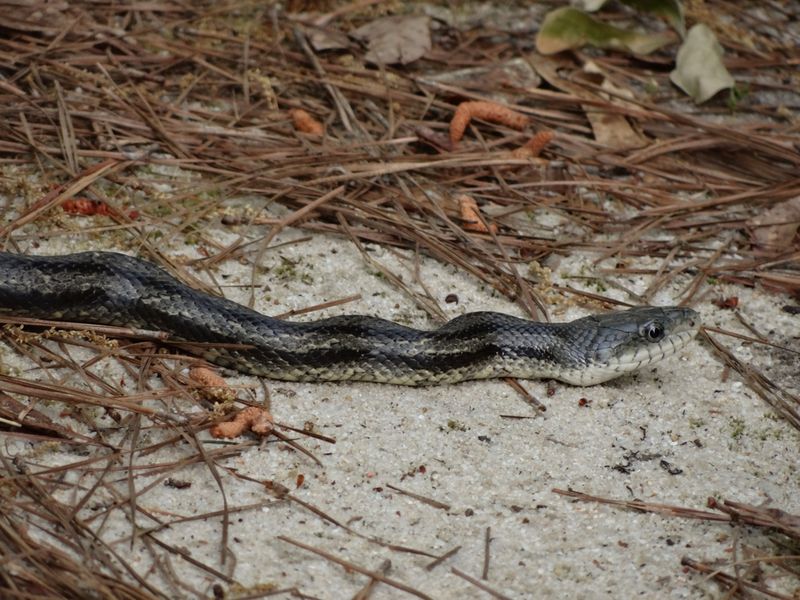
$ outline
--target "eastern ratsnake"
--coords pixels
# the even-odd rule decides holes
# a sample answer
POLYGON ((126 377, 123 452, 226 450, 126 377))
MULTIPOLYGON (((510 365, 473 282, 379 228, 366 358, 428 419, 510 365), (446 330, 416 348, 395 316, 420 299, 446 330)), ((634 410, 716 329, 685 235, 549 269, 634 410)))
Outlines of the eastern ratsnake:
POLYGON ((567 323, 540 323, 493 312, 476 312, 457 317, 435 330, 424 332, 371 316, 339 316, 311 322, 291 322, 268 317, 239 304, 192 289, 147 261, 112 252, 88 252, 50 257, 0 253, 0 314, 141 328, 164 331, 179 340, 205 343, 201 354, 206 360, 250 374, 291 381, 368 381, 417 386, 499 377, 550 378, 581 386, 603 382, 662 359, 679 351, 695 336, 700 317, 692 309, 645 307, 583 318, 567 323))

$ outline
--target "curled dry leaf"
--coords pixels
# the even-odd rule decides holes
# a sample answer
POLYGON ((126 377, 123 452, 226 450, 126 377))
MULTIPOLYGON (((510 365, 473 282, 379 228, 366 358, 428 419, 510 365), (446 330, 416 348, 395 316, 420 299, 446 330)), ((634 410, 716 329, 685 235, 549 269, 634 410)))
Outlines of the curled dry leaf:
POLYGON ((340 31, 335 29, 324 27, 314 27, 309 29, 307 33, 310 45, 317 51, 338 50, 348 49, 352 44, 347 35, 340 31))
POLYGON ((292 119, 295 129, 303 133, 312 135, 321 136, 324 134, 324 129, 323 125, 304 109, 295 108, 290 110, 289 114, 292 119))
POLYGON ((529 118, 509 108, 492 102, 482 101, 470 101, 459 104, 450 124, 450 140, 453 145, 460 141, 471 119, 476 118, 495 123, 505 125, 513 129, 522 130, 529 124, 529 118))
POLYGON ((625 149, 642 147, 647 144, 647 140, 633 125, 626 116, 628 110, 634 113, 640 108, 635 104, 623 99, 628 98, 635 101, 635 93, 629 88, 615 84, 607 75, 606 71, 591 60, 584 64, 583 71, 575 77, 596 83, 598 76, 602 78, 600 87, 603 91, 596 94, 587 91, 584 97, 591 98, 596 97, 621 108, 619 112, 609 110, 594 103, 587 103, 582 105, 597 142, 610 149, 625 149))
POLYGON ((688 94, 698 104, 702 103, 709 99, 722 89, 733 87, 735 82, 722 62, 723 50, 712 31, 705 24, 696 24, 690 29, 686 39, 678 51, 676 59, 676 67, 670 74, 670 80, 688 94))
POLYGON ((235 390, 228 386, 227 382, 213 370, 207 367, 193 367, 189 373, 189 378, 200 385, 200 393, 209 400, 220 402, 230 402, 234 400, 236 396, 235 390))
POLYGON ((351 32, 351 36, 367 43, 368 50, 364 60, 376 64, 408 64, 422 57, 431 48, 430 27, 430 19, 426 16, 391 16, 375 20, 351 32))
POLYGON ((236 414, 233 420, 217 424, 211 428, 210 433, 215 438, 232 438, 237 437, 249 430, 261 436, 267 436, 273 431, 274 427, 273 417, 266 409, 255 407, 247 407, 236 414))
POLYGON ((754 244, 764 251, 775 254, 788 250, 792 245, 800 227, 800 196, 777 204, 765 212, 751 219, 748 223, 752 231, 752 237, 754 244))
POLYGON ((486 225, 480 215, 478 206, 475 200, 470 195, 462 194, 457 198, 463 223, 463 229, 483 233, 489 232, 496 233, 498 229, 494 223, 486 225))

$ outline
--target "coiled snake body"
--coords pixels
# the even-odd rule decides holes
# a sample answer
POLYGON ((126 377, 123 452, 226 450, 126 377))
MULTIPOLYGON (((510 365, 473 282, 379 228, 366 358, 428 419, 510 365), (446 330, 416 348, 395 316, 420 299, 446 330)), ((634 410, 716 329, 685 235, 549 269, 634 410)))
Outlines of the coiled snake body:
POLYGON ((268 317, 241 305, 190 288, 147 261, 111 252, 87 252, 63 256, 39 257, 0 253, 0 313, 38 318, 162 330, 179 340, 205 342, 202 356, 212 362, 250 374, 295 381, 369 381, 408 385, 430 385, 496 377, 551 378, 580 386, 603 382, 676 353, 694 337, 700 319, 692 309, 644 307, 561 323, 540 323, 492 312, 476 312, 457 317, 434 331, 422 331, 370 316, 339 316, 311 322, 290 322, 268 317))

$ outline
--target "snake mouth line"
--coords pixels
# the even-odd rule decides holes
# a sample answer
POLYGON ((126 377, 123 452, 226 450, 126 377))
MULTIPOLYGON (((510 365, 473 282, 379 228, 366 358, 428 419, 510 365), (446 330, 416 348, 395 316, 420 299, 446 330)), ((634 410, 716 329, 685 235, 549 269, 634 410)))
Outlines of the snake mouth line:
POLYGON ((622 370, 636 370, 640 368, 659 361, 676 354, 688 345, 691 340, 695 337, 697 330, 677 331, 659 343, 646 346, 641 346, 633 352, 621 356, 615 364, 622 370))

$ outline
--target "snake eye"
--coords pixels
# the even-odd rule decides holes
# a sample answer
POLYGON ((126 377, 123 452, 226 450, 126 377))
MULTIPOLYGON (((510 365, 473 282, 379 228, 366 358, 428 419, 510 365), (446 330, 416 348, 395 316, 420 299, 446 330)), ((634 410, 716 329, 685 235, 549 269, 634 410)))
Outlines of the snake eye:
POLYGON ((651 342, 658 342, 664 337, 665 333, 664 326, 657 322, 650 322, 643 326, 640 332, 644 338, 651 342))

